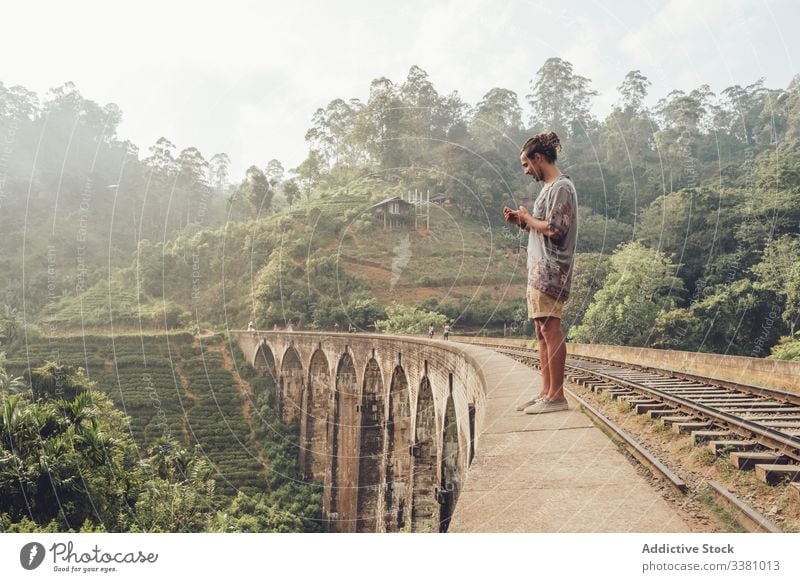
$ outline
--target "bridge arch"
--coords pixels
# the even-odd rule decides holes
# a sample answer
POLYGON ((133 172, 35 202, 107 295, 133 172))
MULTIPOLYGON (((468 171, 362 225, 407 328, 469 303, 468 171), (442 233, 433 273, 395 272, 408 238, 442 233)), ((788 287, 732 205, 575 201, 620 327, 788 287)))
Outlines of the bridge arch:
POLYGON ((300 429, 301 433, 299 465, 305 479, 311 481, 322 482, 325 475, 328 410, 332 389, 329 362, 323 350, 318 347, 312 355, 309 366, 308 380, 303 393, 300 429))
POLYGON ((413 460, 413 467, 412 471, 413 479, 411 527, 413 531, 438 531, 438 522, 439 514, 435 494, 437 469, 436 464, 437 453, 436 448, 436 416, 433 392, 428 377, 424 376, 420 384, 417 400, 414 444, 412 448, 413 460))
POLYGON ((300 357, 294 346, 289 346, 284 353, 282 358, 279 397, 279 408, 282 419, 286 422, 292 422, 300 418, 301 407, 305 373, 300 357))
POLYGON ((265 341, 262 341, 255 352, 253 362, 253 366, 261 377, 271 377, 277 384, 277 375, 275 358, 273 352, 265 341))
POLYGON ((357 512, 357 496, 359 445, 358 385, 354 361, 351 355, 345 351, 338 361, 333 395, 332 410, 328 417, 329 456, 331 460, 326 471, 326 483, 330 483, 330 487, 325 486, 329 498, 328 515, 331 531, 350 532, 355 531, 357 512))
POLYGON ((382 531, 395 532, 405 527, 408 521, 409 493, 411 489, 411 456, 410 452, 411 440, 411 409, 407 375, 402 365, 398 364, 393 371, 389 387, 387 413, 385 453, 385 479, 386 483, 382 531))
POLYGON ((381 369, 376 359, 372 357, 366 362, 360 405, 360 430, 359 479, 357 495, 357 512, 358 518, 357 531, 377 532, 380 520, 378 516, 383 512, 383 497, 382 493, 385 476, 383 459, 384 453, 384 423, 385 419, 384 396, 384 384, 381 369))
POLYGON ((452 390, 452 376, 450 390, 446 403, 442 434, 440 473, 440 481, 437 493, 437 500, 440 505, 439 520, 439 532, 446 532, 453 514, 460 489, 460 478, 459 469, 460 453, 457 417, 452 390))

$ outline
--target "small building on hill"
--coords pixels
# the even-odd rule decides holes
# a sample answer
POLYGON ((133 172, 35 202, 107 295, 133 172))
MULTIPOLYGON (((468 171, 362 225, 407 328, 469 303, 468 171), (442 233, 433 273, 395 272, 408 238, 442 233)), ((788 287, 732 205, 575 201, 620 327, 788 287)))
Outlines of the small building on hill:
POLYGON ((392 230, 407 229, 415 229, 415 205, 398 197, 393 197, 377 203, 368 209, 374 217, 382 222, 384 229, 392 230))

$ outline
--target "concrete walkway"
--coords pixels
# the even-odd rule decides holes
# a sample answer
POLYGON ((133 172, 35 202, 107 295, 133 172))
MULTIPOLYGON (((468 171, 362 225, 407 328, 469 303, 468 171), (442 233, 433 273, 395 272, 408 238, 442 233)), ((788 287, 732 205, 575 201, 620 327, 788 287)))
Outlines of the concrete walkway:
POLYGON ((470 467, 449 528, 449 532, 689 532, 689 527, 635 469, 610 440, 571 402, 569 411, 537 415, 528 415, 514 408, 537 393, 541 377, 538 373, 508 357, 482 347, 460 344, 468 355, 478 362, 487 384, 487 414, 484 429, 478 436, 475 457, 470 467))

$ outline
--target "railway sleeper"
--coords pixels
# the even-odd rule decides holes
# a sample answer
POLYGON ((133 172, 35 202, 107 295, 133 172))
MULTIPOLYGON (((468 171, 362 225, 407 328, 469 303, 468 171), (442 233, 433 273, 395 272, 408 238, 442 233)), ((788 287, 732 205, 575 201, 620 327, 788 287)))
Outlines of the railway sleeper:
POLYGON ((771 419, 782 420, 800 420, 800 414, 792 409, 768 408, 769 409, 759 408, 755 409, 747 407, 737 408, 725 407, 725 411, 750 420, 767 420, 771 419))
POLYGON ((680 414, 673 416, 664 416, 660 419, 663 424, 667 426, 672 426, 673 424, 690 422, 691 421, 698 420, 694 416, 682 414, 680 414))
POLYGON ((732 432, 725 430, 698 430, 691 433, 695 446, 714 440, 726 438, 732 436, 732 432))
POLYGON ((678 410, 673 408, 665 408, 663 409, 653 409, 648 411, 647 413, 650 418, 656 420, 666 416, 669 416, 677 414, 678 410))
POLYGON ((753 470, 756 465, 761 464, 787 464, 791 461, 789 457, 772 452, 766 451, 741 451, 730 453, 729 458, 732 464, 739 470, 753 470))
POLYGON ((695 421, 693 422, 680 422, 672 424, 672 430, 679 434, 689 434, 695 431, 712 429, 714 425, 710 422, 706 421, 695 421))
POLYGON ((659 403, 660 401, 656 399, 639 394, 635 394, 630 396, 624 396, 621 398, 629 403, 632 407, 638 404, 642 404, 659 403))
POLYGON ((779 415, 781 414, 759 414, 758 412, 754 414, 749 410, 741 410, 735 415, 752 422, 784 422, 789 423, 787 427, 791 427, 794 423, 800 422, 800 417, 795 414, 779 415))
POLYGON ((616 400, 621 398, 625 396, 634 394, 632 391, 624 389, 610 389, 607 391, 611 396, 612 400, 616 400))
POLYGON ((732 398, 719 398, 697 397, 693 397, 692 401, 710 406, 733 406, 756 405, 763 403, 763 400, 750 398, 746 399, 732 398))
POLYGON ((674 412, 674 409, 670 408, 669 405, 665 404, 662 402, 656 402, 654 403, 639 403, 634 406, 635 412, 638 414, 647 414, 656 411, 674 412))
POLYGON ((707 442, 707 446, 718 456, 723 456, 728 455, 732 452, 747 451, 751 451, 755 449, 757 445, 756 441, 750 440, 711 440, 707 442))
POLYGON ((787 429, 800 430, 800 423, 791 421, 787 419, 776 419, 774 420, 766 420, 760 421, 760 424, 771 428, 782 429, 787 429))
POLYGON ((594 386, 601 385, 608 385, 607 381, 594 378, 588 379, 580 381, 579 384, 583 385, 590 388, 594 386))
POLYGON ((700 387, 693 387, 689 388, 674 386, 664 386, 648 384, 643 385, 647 387, 657 389, 670 394, 691 396, 695 395, 708 396, 717 396, 722 397, 730 393, 729 392, 723 391, 710 391, 707 389, 700 387))
POLYGON ((666 380, 650 381, 646 382, 646 384, 661 387, 673 389, 696 389, 706 387, 704 385, 688 382, 684 380, 676 379, 675 380, 665 379, 666 380))
POLYGON ((792 464, 755 464, 755 474, 758 479, 770 485, 775 485, 786 481, 795 482, 800 482, 800 465, 792 464))

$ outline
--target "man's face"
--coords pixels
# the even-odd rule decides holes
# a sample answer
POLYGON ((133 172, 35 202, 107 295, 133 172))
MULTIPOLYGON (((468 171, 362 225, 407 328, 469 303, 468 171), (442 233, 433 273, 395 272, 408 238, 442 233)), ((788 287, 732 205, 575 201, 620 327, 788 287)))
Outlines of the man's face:
POLYGON ((533 159, 529 159, 524 152, 520 155, 521 164, 525 175, 528 175, 538 182, 543 179, 543 174, 539 165, 538 159, 542 156, 538 154, 534 154, 533 159))

